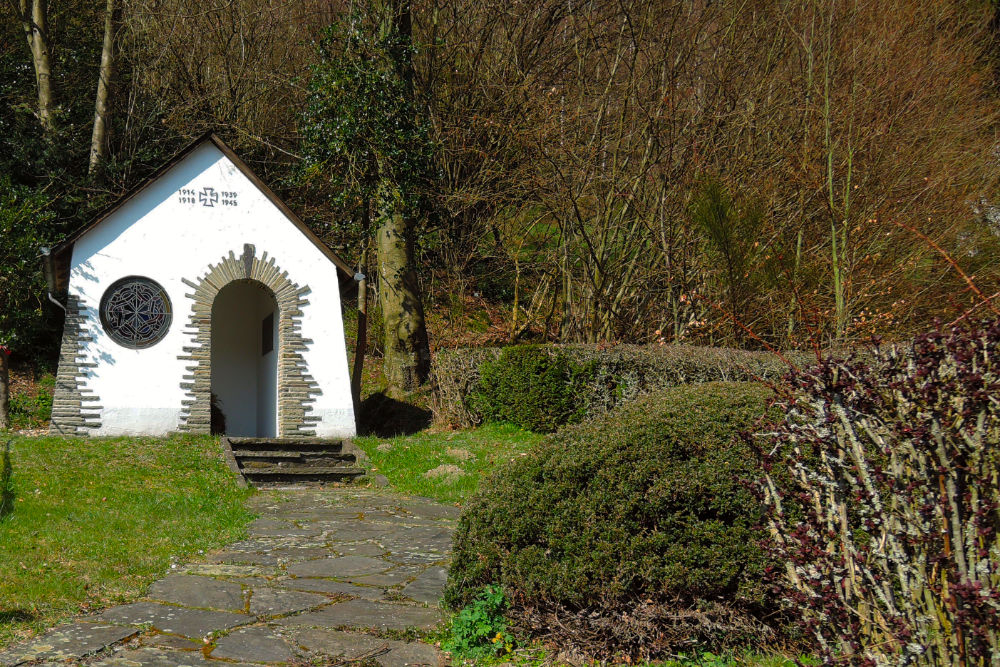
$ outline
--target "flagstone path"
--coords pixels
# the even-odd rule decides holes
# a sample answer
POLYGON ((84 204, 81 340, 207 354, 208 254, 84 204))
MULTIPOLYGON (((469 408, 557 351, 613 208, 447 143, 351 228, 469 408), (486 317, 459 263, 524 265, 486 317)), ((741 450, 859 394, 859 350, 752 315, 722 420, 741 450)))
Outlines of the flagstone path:
POLYGON ((445 580, 457 508, 375 489, 337 488, 262 492, 250 501, 261 516, 250 526, 248 538, 208 556, 206 562, 176 566, 169 575, 153 584, 145 598, 60 627, 31 642, 0 653, 0 666, 31 665, 90 665, 94 667, 167 667, 215 665, 351 664, 390 667, 446 664, 442 652, 413 638, 436 627, 445 617, 437 605, 445 580))

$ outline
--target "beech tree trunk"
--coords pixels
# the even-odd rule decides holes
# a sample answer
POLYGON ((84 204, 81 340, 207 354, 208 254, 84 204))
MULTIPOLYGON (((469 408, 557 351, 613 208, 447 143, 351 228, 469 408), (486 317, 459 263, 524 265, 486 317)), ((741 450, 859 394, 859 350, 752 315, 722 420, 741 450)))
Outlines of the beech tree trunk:
POLYGON ((114 40, 115 10, 115 0, 107 0, 106 7, 102 53, 95 103, 95 114, 92 135, 88 174, 93 177, 98 173, 106 157, 108 115, 109 111, 108 103, 114 64, 113 44, 114 40))
MULTIPOLYGON (((386 179, 381 183, 379 195, 380 216, 377 251, 379 288, 379 297, 384 323, 384 370, 391 392, 411 391, 426 381, 430 370, 430 354, 424 314, 414 260, 414 220, 406 213, 399 185, 386 179)), ((409 0, 391 0, 392 21, 399 36, 412 38, 412 26, 409 0)), ((414 75, 412 61, 408 57, 398 65, 400 75, 406 83, 407 94, 413 96, 413 81, 414 75)))
POLYGON ((379 296, 384 322, 384 371, 392 391, 412 391, 427 380, 430 368, 430 354, 424 314, 414 262, 412 223, 405 215, 396 210, 383 214, 378 231, 378 260, 379 296))
POLYGON ((38 99, 38 117, 44 131, 49 134, 55 127, 54 116, 54 97, 52 88, 50 56, 50 43, 47 22, 47 0, 20 0, 19 5, 23 29, 31 52, 36 79, 38 99))
POLYGON ((7 429, 9 426, 9 371, 7 354, 1 345, 0 348, 0 429, 7 429))

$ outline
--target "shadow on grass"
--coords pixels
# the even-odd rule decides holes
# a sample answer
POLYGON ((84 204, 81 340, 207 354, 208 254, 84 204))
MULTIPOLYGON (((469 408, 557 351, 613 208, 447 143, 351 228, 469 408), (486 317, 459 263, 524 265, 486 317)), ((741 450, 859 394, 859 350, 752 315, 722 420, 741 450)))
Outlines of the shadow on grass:
POLYGON ((390 437, 400 435, 411 435, 427 428, 431 424, 433 415, 430 410, 392 398, 379 391, 367 397, 360 405, 359 418, 359 434, 381 437, 390 437))
POLYGON ((21 609, 15 609, 13 610, 0 610, 0 626, 7 624, 29 622, 33 621, 37 618, 34 613, 21 609))
MULTIPOLYGON (((13 513, 15 497, 12 475, 12 467, 10 453, 11 440, 7 440, 4 445, 2 464, 0 464, 0 522, 13 513)), ((2 618, 4 612, 0 612, 0 618, 2 618)))

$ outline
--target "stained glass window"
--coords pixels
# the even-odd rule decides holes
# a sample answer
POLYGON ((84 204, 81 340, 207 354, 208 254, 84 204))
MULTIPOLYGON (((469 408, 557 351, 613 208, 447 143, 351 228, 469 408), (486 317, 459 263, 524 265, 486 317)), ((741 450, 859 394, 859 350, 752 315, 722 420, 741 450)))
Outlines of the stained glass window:
POLYGON ((171 307, 168 295, 158 283, 147 278, 132 276, 116 281, 104 294, 100 306, 100 316, 103 328, 112 339, 122 346, 135 349, 152 346, 158 342, 167 334, 171 321, 171 307))

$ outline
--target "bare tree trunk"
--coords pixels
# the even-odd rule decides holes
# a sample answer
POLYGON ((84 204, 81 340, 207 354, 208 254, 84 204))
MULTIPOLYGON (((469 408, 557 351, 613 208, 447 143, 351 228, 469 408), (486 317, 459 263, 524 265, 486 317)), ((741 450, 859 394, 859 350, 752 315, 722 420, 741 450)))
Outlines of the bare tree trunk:
POLYGON ((99 72, 99 77, 95 101, 95 112, 88 172, 91 177, 97 174, 106 157, 108 114, 108 104, 114 65, 114 30, 115 0, 107 0, 101 62, 99 72))
POLYGON ((44 131, 49 134, 55 127, 53 114, 54 110, 54 97, 52 89, 50 57, 50 44, 47 23, 47 0, 20 0, 19 6, 23 29, 32 55, 33 66, 35 71, 38 97, 38 117, 44 131))
POLYGON ((385 329, 384 351, 384 371, 391 390, 396 392, 412 390, 426 381, 430 370, 430 355, 424 315, 414 263, 412 224, 395 206, 394 210, 383 213, 378 231, 378 255, 379 293, 385 329))
POLYGON ((8 360, 6 352, 2 345, 0 346, 0 429, 5 429, 9 427, 9 375, 8 360))

